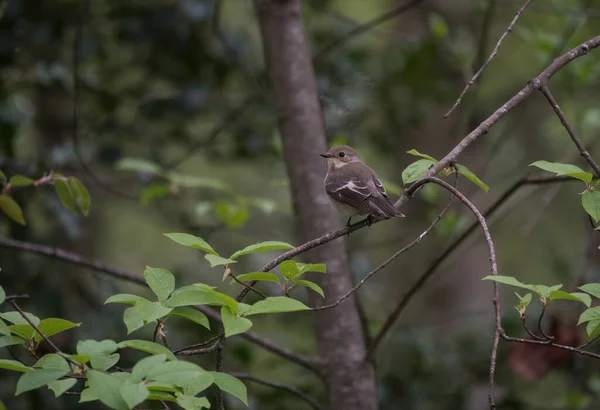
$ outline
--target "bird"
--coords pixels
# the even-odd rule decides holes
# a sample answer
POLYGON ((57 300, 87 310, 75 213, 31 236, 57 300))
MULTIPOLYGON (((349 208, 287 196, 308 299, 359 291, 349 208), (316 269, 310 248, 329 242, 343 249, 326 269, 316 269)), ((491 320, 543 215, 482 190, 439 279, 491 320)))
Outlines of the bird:
POLYGON ((380 219, 388 219, 396 217, 405 217, 394 206, 387 194, 386 190, 374 171, 361 160, 357 151, 352 147, 345 145, 339 145, 332 148, 324 154, 319 154, 327 160, 327 173, 325 179, 325 191, 330 202, 337 211, 350 216, 347 223, 349 227, 353 216, 362 215, 368 215, 369 226, 373 217, 380 219))

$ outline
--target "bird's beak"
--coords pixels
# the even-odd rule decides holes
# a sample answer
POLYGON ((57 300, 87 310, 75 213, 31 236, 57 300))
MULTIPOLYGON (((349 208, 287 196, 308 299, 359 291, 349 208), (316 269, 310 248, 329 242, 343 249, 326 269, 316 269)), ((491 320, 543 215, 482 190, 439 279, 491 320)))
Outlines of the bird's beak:
POLYGON ((332 156, 333 155, 327 153, 325 154, 320 154, 320 156, 322 156, 324 158, 331 158, 332 156))

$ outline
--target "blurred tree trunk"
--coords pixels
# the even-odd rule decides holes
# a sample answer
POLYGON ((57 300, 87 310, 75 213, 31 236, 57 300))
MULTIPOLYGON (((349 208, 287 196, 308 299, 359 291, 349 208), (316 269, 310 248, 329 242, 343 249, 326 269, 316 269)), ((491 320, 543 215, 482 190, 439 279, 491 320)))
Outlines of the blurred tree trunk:
MULTIPOLYGON (((318 154, 327 150, 323 120, 318 100, 315 77, 306 42, 301 12, 301 0, 254 0, 261 30, 266 63, 273 89, 279 129, 282 136, 285 161, 291 185, 292 198, 297 219, 297 231, 301 240, 306 241, 340 228, 339 217, 327 201, 323 186, 325 167, 324 161, 318 154)), ((365 349, 358 313, 354 301, 349 300, 336 309, 327 310, 316 313, 317 338, 320 357, 325 361, 324 370, 329 392, 330 408, 334 410, 364 410, 377 409, 377 399, 374 372, 371 364, 363 360, 365 349)), ((327 263, 328 273, 317 278, 326 295, 326 300, 311 296, 313 303, 330 303, 345 294, 351 288, 351 279, 345 241, 337 240, 315 249, 306 255, 311 261, 327 263)))

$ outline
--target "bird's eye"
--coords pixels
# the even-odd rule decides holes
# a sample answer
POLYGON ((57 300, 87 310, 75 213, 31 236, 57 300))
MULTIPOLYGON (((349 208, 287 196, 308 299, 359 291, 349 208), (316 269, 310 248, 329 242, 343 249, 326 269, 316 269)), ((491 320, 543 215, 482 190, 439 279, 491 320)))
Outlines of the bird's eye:
POLYGON ((339 157, 345 157, 345 153, 344 152, 340 152, 339 155, 339 157))

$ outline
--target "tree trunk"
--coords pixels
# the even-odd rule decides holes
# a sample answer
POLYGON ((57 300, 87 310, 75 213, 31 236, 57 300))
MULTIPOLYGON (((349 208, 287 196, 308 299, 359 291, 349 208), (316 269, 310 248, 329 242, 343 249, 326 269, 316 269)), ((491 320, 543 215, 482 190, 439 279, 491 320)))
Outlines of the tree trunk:
MULTIPOLYGON (((338 216, 327 200, 324 188, 325 163, 319 154, 327 150, 324 126, 318 99, 313 67, 306 42, 301 12, 301 0, 254 0, 261 30, 266 63, 272 85, 279 128, 283 142, 284 156, 291 185, 292 198, 297 219, 297 231, 301 240, 306 241, 340 228, 338 216)), ((338 308, 315 313, 319 354, 325 363, 324 368, 332 410, 373 410, 377 408, 377 401, 375 379, 372 364, 363 360, 365 351, 359 317, 354 300, 347 300, 338 308)), ((345 240, 337 240, 314 249, 305 255, 312 262, 321 262, 327 265, 328 273, 317 278, 326 295, 326 300, 314 298, 311 302, 325 304, 336 300, 352 288, 345 240)))

